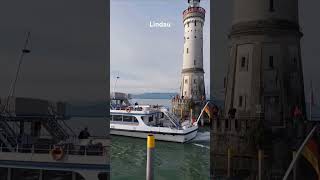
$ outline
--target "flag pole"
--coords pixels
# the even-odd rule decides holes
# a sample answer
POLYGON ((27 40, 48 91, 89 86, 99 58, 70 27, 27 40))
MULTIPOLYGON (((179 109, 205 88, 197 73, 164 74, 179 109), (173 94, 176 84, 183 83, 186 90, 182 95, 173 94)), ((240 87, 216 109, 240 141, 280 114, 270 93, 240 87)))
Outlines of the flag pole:
POLYGON ((209 100, 205 105, 197 119, 198 120, 194 123, 197 124, 198 124, 199 121, 206 107, 209 103, 209 100))
POLYGON ((290 165, 287 170, 284 177, 283 176, 283 180, 287 180, 296 162, 304 147, 310 138, 313 134, 316 129, 317 129, 317 125, 315 125, 310 132, 302 144, 299 148, 295 156, 291 162, 290 165))

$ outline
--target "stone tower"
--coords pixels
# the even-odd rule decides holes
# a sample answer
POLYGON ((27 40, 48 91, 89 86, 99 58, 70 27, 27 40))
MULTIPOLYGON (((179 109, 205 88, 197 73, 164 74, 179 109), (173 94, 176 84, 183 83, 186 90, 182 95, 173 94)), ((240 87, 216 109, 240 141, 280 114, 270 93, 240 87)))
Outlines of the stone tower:
POLYGON ((183 13, 184 33, 184 45, 183 62, 181 82, 180 95, 188 99, 192 99, 195 101, 199 101, 205 98, 204 72, 203 67, 203 29, 205 18, 205 10, 200 5, 200 0, 188 0, 189 6, 183 13))
MULTIPOLYGON (((273 159, 269 159, 269 163, 264 164, 264 173, 265 177, 281 177, 286 168, 291 156, 291 145, 285 142, 285 138, 294 138, 292 133, 293 112, 296 106, 300 109, 303 115, 305 115, 305 103, 303 77, 300 48, 300 39, 302 36, 299 25, 298 0, 234 0, 234 14, 231 31, 229 35, 230 43, 230 58, 226 82, 225 103, 223 117, 214 122, 211 138, 213 149, 212 154, 213 158, 217 153, 227 154, 227 149, 231 149, 232 153, 238 155, 238 165, 233 164, 231 169, 233 173, 247 173, 247 175, 256 172, 257 162, 254 158, 248 161, 240 157, 256 157, 257 150, 261 149, 273 159), (249 141, 250 138, 255 140, 249 141)), ((213 165, 212 174, 226 174, 226 159, 221 159, 220 165, 218 157, 215 165, 213 165)))

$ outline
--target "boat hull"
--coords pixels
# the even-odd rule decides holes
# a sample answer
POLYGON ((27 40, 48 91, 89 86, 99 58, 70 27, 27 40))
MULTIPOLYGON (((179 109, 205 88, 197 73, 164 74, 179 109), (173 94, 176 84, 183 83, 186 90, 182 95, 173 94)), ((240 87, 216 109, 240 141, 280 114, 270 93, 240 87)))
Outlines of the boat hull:
POLYGON ((198 129, 197 128, 191 131, 184 133, 172 133, 154 132, 141 131, 133 130, 117 129, 111 128, 110 130, 110 134, 115 135, 131 137, 142 138, 148 138, 146 137, 150 134, 152 134, 154 135, 156 140, 183 143, 187 142, 195 138, 197 134, 198 129))

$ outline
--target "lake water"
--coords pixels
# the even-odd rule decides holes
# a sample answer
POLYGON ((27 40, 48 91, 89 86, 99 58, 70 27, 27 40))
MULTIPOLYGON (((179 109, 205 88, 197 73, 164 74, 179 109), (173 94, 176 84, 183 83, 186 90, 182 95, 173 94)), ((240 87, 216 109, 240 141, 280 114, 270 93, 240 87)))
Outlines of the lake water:
MULTIPOLYGON (((156 180, 166 180, 170 179, 177 180, 209 180, 209 171, 210 157, 209 153, 210 141, 210 135, 209 128, 202 128, 195 139, 188 143, 184 144, 168 142, 156 141, 154 174, 156 180)), ((111 154, 111 180, 141 180, 145 179, 146 169, 146 139, 142 139, 117 136, 112 136, 111 154)), ((140 104, 156 104, 168 106, 170 107, 170 100, 156 99, 135 99, 131 102, 137 102, 140 104)))

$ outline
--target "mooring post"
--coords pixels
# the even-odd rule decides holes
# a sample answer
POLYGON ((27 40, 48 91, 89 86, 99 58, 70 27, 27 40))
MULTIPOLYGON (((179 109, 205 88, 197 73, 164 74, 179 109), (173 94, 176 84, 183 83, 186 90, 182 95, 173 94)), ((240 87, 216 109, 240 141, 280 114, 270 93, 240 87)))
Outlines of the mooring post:
POLYGON ((262 166, 263 154, 263 150, 259 149, 258 152, 258 180, 261 180, 262 178, 262 166))
POLYGON ((230 146, 227 151, 227 163, 228 165, 227 169, 228 167, 227 172, 227 177, 230 178, 231 176, 231 151, 230 146))
POLYGON ((146 176, 146 180, 152 180, 154 179, 153 166, 154 152, 155 144, 155 140, 154 135, 148 135, 147 142, 147 159, 146 176))

